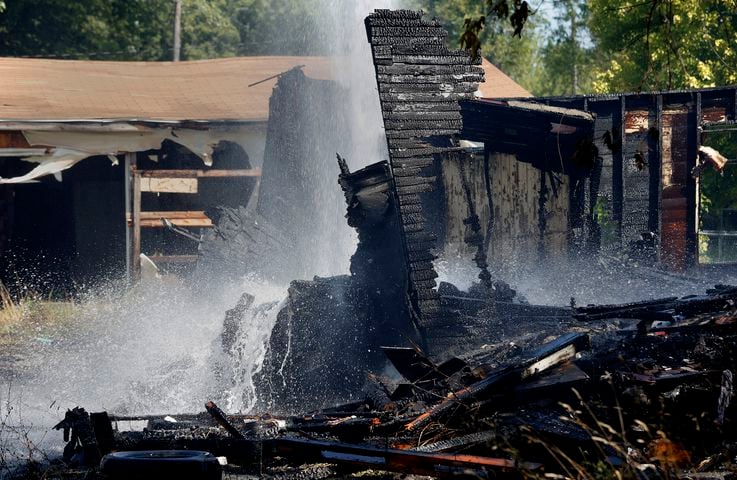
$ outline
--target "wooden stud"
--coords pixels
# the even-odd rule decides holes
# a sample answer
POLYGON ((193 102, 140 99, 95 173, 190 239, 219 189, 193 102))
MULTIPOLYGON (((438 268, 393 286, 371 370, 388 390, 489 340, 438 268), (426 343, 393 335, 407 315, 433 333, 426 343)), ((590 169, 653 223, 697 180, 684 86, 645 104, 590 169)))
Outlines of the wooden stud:
POLYGON ((687 224, 688 228, 687 239, 686 266, 691 267, 697 264, 698 260, 698 229, 700 198, 700 180, 693 177, 690 173, 698 162, 698 151, 701 144, 702 120, 702 93, 697 91, 696 96, 695 112, 693 114, 693 120, 689 122, 688 129, 689 143, 688 141, 689 150, 687 158, 687 168, 689 173, 687 175, 687 199, 689 211, 688 220, 687 224))
MULTIPOLYGON (((131 196, 131 164, 136 160, 131 158, 135 154, 126 153, 124 157, 123 179, 124 187, 124 196, 123 200, 124 202, 125 220, 131 216, 132 209, 131 196)), ((130 284, 132 280, 132 230, 126 221, 125 236, 125 265, 127 282, 130 284)))
POLYGON ((658 227, 657 234, 658 239, 657 246, 656 259, 659 265, 661 261, 662 229, 662 213, 663 173, 663 131, 664 127, 663 116, 663 96, 658 93, 656 100, 656 108, 658 135, 657 147, 658 167, 657 172, 658 178, 657 207, 657 223, 658 227))
POLYGON ((135 166, 131 166, 132 182, 132 247, 131 280, 134 284, 140 281, 141 271, 140 255, 141 249, 141 178, 135 166))
POLYGON ((612 216, 615 222, 616 236, 621 244, 622 236, 623 207, 624 187, 624 167, 626 147, 625 119, 626 115, 626 110, 625 95, 619 96, 619 114, 617 118, 617 122, 612 123, 618 126, 620 135, 621 148, 618 153, 613 153, 612 164, 612 216))
POLYGON ((142 192, 163 193, 171 193, 194 194, 198 192, 198 178, 178 178, 174 177, 156 178, 150 178, 142 176, 141 188, 142 192))

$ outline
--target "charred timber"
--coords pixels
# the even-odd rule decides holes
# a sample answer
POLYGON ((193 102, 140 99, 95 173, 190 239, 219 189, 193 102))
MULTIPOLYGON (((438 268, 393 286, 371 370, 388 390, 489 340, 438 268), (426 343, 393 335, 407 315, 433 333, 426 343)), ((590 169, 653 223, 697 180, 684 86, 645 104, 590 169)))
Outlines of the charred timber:
POLYGON ((428 74, 424 75, 412 74, 378 74, 378 80, 385 84, 404 84, 413 85, 426 84, 430 85, 449 84, 454 84, 461 82, 476 84, 483 81, 484 77, 483 73, 470 73, 433 74, 435 75, 428 74))
POLYGON ((426 220, 423 207, 423 194, 434 192, 437 179, 429 168, 436 163, 432 155, 444 153, 455 148, 451 138, 460 131, 462 124, 458 114, 458 101, 473 97, 478 82, 483 81, 483 69, 479 68, 480 60, 472 58, 463 50, 452 50, 434 39, 447 37, 447 32, 435 22, 430 24, 422 20, 422 16, 407 16, 401 12, 378 11, 366 18, 367 33, 372 49, 381 105, 403 232, 408 272, 410 296, 414 310, 419 314, 420 323, 441 314, 437 292, 432 289, 437 275, 430 260, 437 236, 429 230, 432 224, 426 220), (434 37, 431 42, 407 41, 411 36, 434 37))
POLYGON ((398 64, 389 66, 378 66, 376 70, 379 75, 389 75, 412 76, 413 78, 426 76, 445 75, 474 75, 483 76, 484 72, 483 68, 476 66, 454 65, 419 65, 415 64, 409 65, 398 64))
POLYGON ((396 121, 421 120, 451 120, 460 121, 462 118, 459 112, 455 111, 409 111, 407 112, 393 112, 385 115, 388 120, 396 121))
MULTIPOLYGON (((370 27, 369 34, 373 37, 385 38, 388 37, 438 37, 440 38, 447 37, 447 32, 440 26, 431 26, 426 26, 374 26, 370 27)), ((392 45, 397 45, 396 41, 389 44, 392 45)))

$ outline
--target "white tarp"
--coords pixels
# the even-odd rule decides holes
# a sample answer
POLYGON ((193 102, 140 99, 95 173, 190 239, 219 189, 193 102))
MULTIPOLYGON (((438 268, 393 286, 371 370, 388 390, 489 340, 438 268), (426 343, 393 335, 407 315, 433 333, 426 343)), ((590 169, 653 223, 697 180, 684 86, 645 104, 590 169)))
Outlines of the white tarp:
POLYGON ((51 174, 56 174, 71 167, 78 162, 90 156, 88 153, 62 148, 58 148, 52 154, 40 156, 26 157, 25 160, 38 163, 40 164, 28 173, 19 177, 5 178, 0 178, 0 183, 4 184, 27 183, 35 182, 37 178, 51 174))
POLYGON ((77 131, 34 131, 24 130, 23 134, 31 146, 44 146, 55 147, 50 154, 29 156, 22 159, 39 165, 23 176, 11 178, 0 178, 0 184, 33 182, 45 175, 56 174, 71 167, 79 161, 92 156, 112 156, 129 152, 137 152, 161 148, 161 144, 166 139, 181 144, 200 157, 206 166, 212 166, 212 150, 222 139, 239 143, 246 149, 244 142, 248 136, 245 131, 233 130, 201 130, 169 128, 136 131, 93 132, 77 131))

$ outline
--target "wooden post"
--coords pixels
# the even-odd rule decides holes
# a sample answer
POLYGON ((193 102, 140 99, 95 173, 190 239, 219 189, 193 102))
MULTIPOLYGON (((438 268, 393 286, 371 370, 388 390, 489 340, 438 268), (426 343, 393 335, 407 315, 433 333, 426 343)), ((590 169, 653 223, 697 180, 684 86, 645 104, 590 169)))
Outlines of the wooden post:
POLYGON ((132 205, 131 200, 131 158, 133 154, 127 152, 124 156, 124 170, 123 168, 124 193, 125 229, 125 266, 127 282, 130 284, 132 279, 131 264, 132 266, 132 256, 131 252, 132 244, 132 226, 128 222, 128 218, 131 218, 132 205))
POLYGON ((141 270, 140 256, 141 252, 141 177, 136 165, 135 154, 133 154, 130 168, 131 184, 131 193, 132 207, 131 216, 132 220, 131 225, 131 249, 130 280, 132 284, 136 283, 140 280, 141 270))
POLYGON ((656 108, 658 135, 657 142, 657 149, 658 167, 656 173, 658 177, 657 200, 657 245, 656 260, 658 265, 662 265, 661 250, 663 241, 662 230, 663 232, 662 217, 663 182, 663 136, 664 132, 663 111, 663 96, 658 94, 656 100, 656 108))

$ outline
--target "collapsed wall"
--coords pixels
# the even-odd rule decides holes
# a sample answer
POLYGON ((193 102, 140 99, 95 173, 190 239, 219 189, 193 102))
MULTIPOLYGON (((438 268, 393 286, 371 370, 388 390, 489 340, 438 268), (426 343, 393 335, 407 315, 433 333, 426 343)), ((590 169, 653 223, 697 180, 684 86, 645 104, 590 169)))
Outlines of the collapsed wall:
POLYGON ((348 224, 358 230, 359 244, 351 260, 350 275, 291 282, 285 307, 280 312, 270 340, 265 362, 256 384, 261 407, 271 411, 294 412, 320 408, 362 399, 368 373, 383 371, 386 360, 380 349, 382 345, 420 341, 407 312, 405 263, 401 261, 402 255, 398 214, 388 164, 381 161, 351 174, 344 160, 339 159, 342 172, 339 181, 346 198, 348 224))
POLYGON ((286 284, 296 278, 307 279, 316 274, 324 275, 343 270, 342 257, 334 252, 347 248, 346 236, 350 233, 343 223, 340 191, 334 187, 339 170, 333 159, 336 151, 347 151, 351 141, 347 107, 347 90, 331 80, 319 80, 308 77, 298 68, 281 74, 271 96, 263 168, 256 201, 246 208, 219 208, 209 213, 218 227, 206 233, 200 252, 199 268, 204 273, 211 273, 218 277, 236 278, 255 272, 264 279, 280 284, 286 284))

